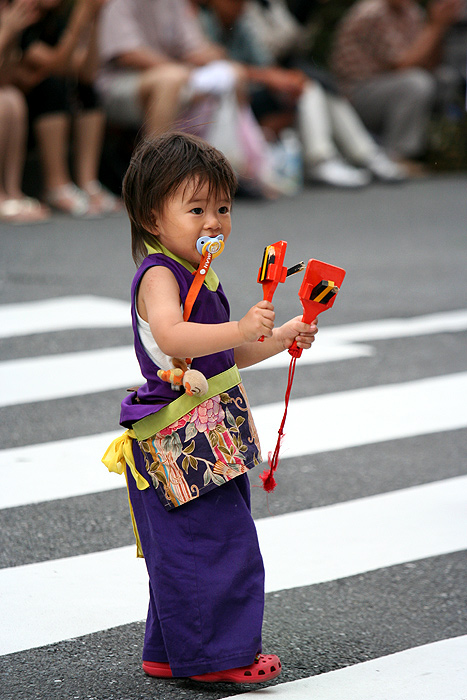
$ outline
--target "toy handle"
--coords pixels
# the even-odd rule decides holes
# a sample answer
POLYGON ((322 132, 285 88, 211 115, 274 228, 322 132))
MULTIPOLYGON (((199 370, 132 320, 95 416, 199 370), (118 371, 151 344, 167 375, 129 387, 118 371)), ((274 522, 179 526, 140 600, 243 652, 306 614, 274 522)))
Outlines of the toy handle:
MULTIPOLYGON (((277 283, 270 283, 267 287, 263 284, 263 302, 264 300, 272 302, 274 293, 277 286, 277 283)), ((264 342, 265 338, 264 335, 259 338, 258 337, 258 342, 264 342)))
MULTIPOLYGON (((288 350, 289 354, 293 357, 300 358, 303 350, 304 349, 298 347, 296 340, 294 340, 292 344, 288 350)), ((312 309, 308 310, 305 309, 304 313, 303 313, 301 321, 305 323, 310 324, 314 319, 314 314, 312 309)))

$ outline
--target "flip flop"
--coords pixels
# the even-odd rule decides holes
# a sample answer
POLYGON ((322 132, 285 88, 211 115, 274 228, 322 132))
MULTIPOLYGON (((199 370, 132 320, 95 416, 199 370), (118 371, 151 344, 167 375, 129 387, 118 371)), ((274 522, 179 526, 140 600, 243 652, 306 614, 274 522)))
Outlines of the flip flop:
POLYGON ((148 675, 153 677, 166 678, 173 678, 169 663, 159 662, 151 662, 143 660, 142 665, 143 671, 148 675))
POLYGON ((34 198, 24 196, 20 198, 12 198, 6 199, 0 202, 0 221, 13 224, 27 224, 42 223, 50 218, 50 210, 34 198))
POLYGON ((45 199, 48 204, 55 209, 75 217, 85 217, 89 215, 90 209, 89 197, 85 192, 77 187, 74 183, 70 182, 48 190, 45 195, 45 199))
POLYGON ((95 180, 88 183, 82 188, 89 197, 91 206, 97 214, 105 215, 119 213, 122 209, 122 204, 121 200, 104 187, 99 181, 95 180))
POLYGON ((281 672, 281 663, 279 658, 275 655, 267 655, 259 654, 251 665, 238 668, 204 674, 190 677, 193 680, 203 682, 221 682, 244 683, 262 683, 276 678, 281 672))

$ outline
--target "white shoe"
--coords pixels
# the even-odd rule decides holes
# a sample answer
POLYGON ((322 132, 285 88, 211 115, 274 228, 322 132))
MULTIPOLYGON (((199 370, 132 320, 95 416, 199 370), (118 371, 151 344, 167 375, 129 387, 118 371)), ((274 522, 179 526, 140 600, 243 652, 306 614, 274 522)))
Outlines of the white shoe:
POLYGON ((367 170, 354 167, 345 162, 338 157, 334 157, 310 167, 307 170, 307 175, 310 180, 338 187, 355 188, 366 186, 371 182, 371 175, 367 170))
POLYGON ((368 169, 374 176, 376 178, 384 182, 393 183, 398 183, 407 179, 407 175, 402 166, 391 160, 383 151, 379 150, 372 156, 369 162, 365 164, 368 169))

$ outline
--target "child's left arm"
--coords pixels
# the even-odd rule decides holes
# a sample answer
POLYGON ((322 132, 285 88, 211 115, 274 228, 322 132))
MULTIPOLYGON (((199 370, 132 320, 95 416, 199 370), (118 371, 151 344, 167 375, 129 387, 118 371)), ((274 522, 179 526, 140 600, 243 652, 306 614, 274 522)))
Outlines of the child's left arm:
POLYGON ((244 344, 234 349, 235 362, 240 369, 250 366, 290 348, 295 338, 299 348, 306 349, 310 348, 318 331, 317 322, 317 318, 310 324, 302 323, 301 316, 297 316, 284 324, 278 328, 274 328, 272 337, 266 339, 261 343, 256 341, 244 344))

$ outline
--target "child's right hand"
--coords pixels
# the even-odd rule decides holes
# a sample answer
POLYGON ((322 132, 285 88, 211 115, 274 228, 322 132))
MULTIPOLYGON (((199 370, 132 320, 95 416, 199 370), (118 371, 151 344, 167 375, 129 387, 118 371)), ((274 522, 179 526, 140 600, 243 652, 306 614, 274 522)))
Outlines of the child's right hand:
POLYGON ((245 342, 252 342, 256 341, 263 336, 267 338, 272 336, 275 317, 274 307, 272 303, 267 301, 263 300, 252 307, 242 319, 238 323, 239 330, 245 342))

